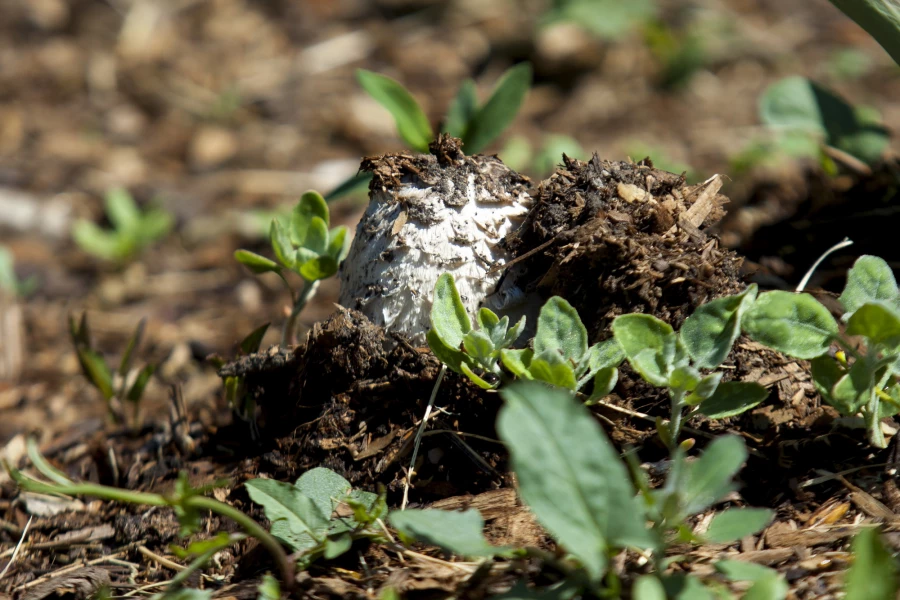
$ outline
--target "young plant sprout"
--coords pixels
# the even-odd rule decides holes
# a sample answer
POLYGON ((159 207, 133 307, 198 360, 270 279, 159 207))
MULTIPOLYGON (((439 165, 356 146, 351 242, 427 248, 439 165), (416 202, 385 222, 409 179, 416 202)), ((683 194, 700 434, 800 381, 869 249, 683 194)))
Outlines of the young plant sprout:
POLYGON ((320 281, 336 275, 341 262, 347 255, 349 244, 347 227, 340 226, 329 229, 329 209, 324 199, 318 192, 308 191, 302 195, 291 216, 290 222, 286 224, 278 219, 273 219, 270 228, 270 242, 277 262, 247 250, 237 250, 234 257, 256 274, 271 272, 276 273, 284 283, 292 297, 292 308, 282 330, 282 345, 294 345, 296 337, 297 318, 308 301, 313 297, 320 281), (295 272, 303 279, 303 288, 298 292, 294 291, 284 276, 284 269, 295 272))
POLYGON ((142 339, 147 319, 140 320, 128 344, 117 369, 114 373, 100 352, 93 348, 86 312, 77 323, 73 316, 69 315, 69 331, 84 376, 101 394, 107 406, 107 413, 114 422, 121 423, 128 422, 133 431, 140 429, 140 403, 147 385, 156 369, 156 365, 149 364, 135 372, 131 371, 132 358, 142 339), (125 415, 125 406, 130 404, 132 408, 130 418, 125 415))
POLYGON ((72 237, 79 247, 86 252, 102 259, 121 264, 133 259, 146 247, 165 236, 171 230, 174 220, 170 214, 160 209, 152 209, 142 212, 131 195, 126 190, 118 188, 108 192, 105 197, 106 215, 113 226, 113 230, 102 229, 92 222, 84 220, 75 221, 72 228, 72 237))

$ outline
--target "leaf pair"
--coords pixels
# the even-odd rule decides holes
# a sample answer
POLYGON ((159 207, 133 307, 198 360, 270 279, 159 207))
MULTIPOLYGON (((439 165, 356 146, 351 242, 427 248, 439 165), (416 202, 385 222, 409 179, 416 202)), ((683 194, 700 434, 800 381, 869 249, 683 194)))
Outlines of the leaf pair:
POLYGON ((113 227, 111 230, 102 229, 92 222, 84 220, 77 221, 73 224, 72 235, 75 242, 86 252, 105 260, 122 263, 131 259, 147 246, 166 235, 173 227, 173 217, 162 209, 153 209, 143 212, 139 209, 131 195, 124 189, 113 189, 106 194, 105 200, 106 214, 113 227))
POLYGON ((484 389, 492 389, 499 385, 500 369, 497 362, 502 352, 517 340, 525 326, 524 317, 510 329, 508 317, 500 318, 488 308, 480 308, 477 314, 478 329, 473 328, 471 319, 463 305, 452 274, 446 273, 440 276, 435 286, 431 312, 432 328, 426 336, 429 346, 436 357, 454 371, 464 375, 484 389), (484 377, 492 377, 495 381, 487 381, 484 377))
POLYGON ((280 275, 283 267, 299 274, 308 283, 328 278, 336 274, 340 263, 346 256, 349 250, 348 228, 341 226, 329 230, 329 210, 323 197, 315 191, 305 192, 292 213, 289 223, 285 223, 277 218, 272 220, 270 231, 270 243, 278 262, 246 250, 235 251, 235 258, 255 273, 275 272, 280 275))
MULTIPOLYGON (((479 107, 474 80, 465 80, 449 108, 443 131, 462 140, 466 152, 471 155, 482 151, 507 128, 515 117, 531 85, 532 71, 530 63, 521 63, 506 71, 496 85, 488 101, 479 107)), ((434 134, 427 117, 415 98, 398 82, 386 76, 364 70, 357 70, 357 78, 360 84, 369 95, 390 112, 395 121, 399 134, 409 147, 418 152, 427 153, 434 134)))
POLYGON ((502 350, 501 355, 504 366, 518 378, 541 381, 576 392, 590 381, 595 382, 589 401, 600 399, 612 390, 618 379, 617 367, 625 357, 616 340, 608 340, 588 347, 588 333, 575 309, 563 298, 554 296, 547 301, 540 311, 532 349, 512 350, 502 350))
POLYGON ((306 565, 320 555, 330 559, 339 556, 351 548, 353 540, 359 537, 373 537, 373 533, 363 531, 366 527, 386 514, 386 507, 383 496, 354 489, 343 477, 328 469, 319 467, 306 472, 292 485, 280 481, 264 479, 254 479, 245 484, 251 499, 263 507, 267 517, 271 522, 271 533, 295 551, 303 553, 306 565))

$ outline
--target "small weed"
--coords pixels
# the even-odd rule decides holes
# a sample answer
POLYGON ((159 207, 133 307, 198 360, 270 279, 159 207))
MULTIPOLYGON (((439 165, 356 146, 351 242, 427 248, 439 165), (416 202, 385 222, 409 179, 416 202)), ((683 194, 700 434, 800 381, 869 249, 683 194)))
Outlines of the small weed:
POLYGON ((128 343, 117 368, 114 373, 101 353, 93 347, 86 312, 77 322, 73 315, 69 315, 69 332, 84 376, 101 394, 106 404, 108 416, 116 423, 128 423, 133 431, 140 429, 140 405, 145 389, 156 369, 156 365, 149 364, 136 371, 131 370, 132 357, 142 341, 146 319, 140 321, 128 343), (125 416, 125 405, 132 406, 130 418, 125 416))
POLYGON ((132 260, 148 246, 168 234, 174 224, 172 216, 160 209, 153 209, 143 212, 139 209, 131 195, 125 189, 113 189, 106 194, 105 201, 107 217, 113 226, 112 230, 102 229, 92 222, 84 220, 75 221, 72 228, 72 238, 82 250, 101 259, 121 264, 132 260))
POLYGON ((349 238, 347 228, 342 225, 329 230, 329 211, 326 201, 317 191, 305 192, 293 211, 289 223, 275 217, 271 222, 269 236, 272 249, 278 262, 246 250, 235 251, 235 259, 256 274, 271 272, 276 273, 284 283, 292 297, 292 310, 284 325, 282 335, 282 345, 292 345, 296 339, 297 318, 305 305, 315 293, 319 281, 334 276, 349 250, 349 238), (283 274, 284 269, 295 272, 302 278, 304 287, 296 294, 283 274))
POLYGON ((35 291, 38 285, 37 277, 33 275, 24 280, 20 280, 16 274, 14 266, 14 259, 12 253, 6 248, 0 245, 0 292, 4 292, 13 297, 18 297, 23 298, 29 295, 35 291))

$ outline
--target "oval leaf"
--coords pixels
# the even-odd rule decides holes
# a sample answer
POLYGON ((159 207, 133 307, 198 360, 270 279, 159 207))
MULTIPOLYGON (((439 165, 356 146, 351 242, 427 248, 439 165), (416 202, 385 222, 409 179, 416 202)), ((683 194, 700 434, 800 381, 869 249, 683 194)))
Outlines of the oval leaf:
POLYGON ((776 350, 797 358, 810 359, 818 357, 827 352, 831 342, 838 333, 837 323, 826 308, 808 294, 799 294, 783 291, 771 291, 760 295, 743 319, 742 324, 744 331, 756 341, 776 350))
POLYGON ((560 297, 554 296, 549 299, 542 308, 539 314, 536 333, 534 339, 535 356, 548 352, 555 352, 561 355, 565 360, 578 364, 587 351, 588 345, 588 334, 576 310, 567 301, 560 297))
POLYGON ((699 307, 685 321, 679 332, 681 338, 696 367, 708 369, 715 369, 725 360, 740 332, 740 326, 743 315, 752 305, 757 295, 757 287, 754 283, 743 293, 716 299, 699 307))
POLYGON ((517 65, 506 71, 497 84, 490 98, 470 122, 463 139, 464 146, 466 153, 470 155, 478 153, 486 147, 505 130, 514 119, 531 85, 532 77, 532 69, 529 63, 525 62, 517 65))
POLYGON ((638 314, 619 315, 612 324, 615 339, 619 344, 632 367, 648 382, 659 387, 667 387, 669 374, 675 366, 678 340, 671 326, 664 322, 650 315, 638 314))
POLYGON ((359 69, 357 73, 357 78, 360 84, 369 95, 390 112, 394 119, 399 133, 403 140, 413 149, 422 153, 428 153, 429 145, 433 138, 433 132, 426 116, 417 102, 407 90, 398 82, 388 77, 370 71, 359 69))
MULTIPOLYGON (((893 271, 883 259, 869 255, 865 255, 858 258, 848 273, 845 288, 839 299, 840 302, 846 311, 851 314, 867 303, 879 301, 895 304, 900 300, 900 292, 893 271)), ((844 318, 850 318, 848 313, 844 318)))
POLYGON ((491 557, 508 552, 508 548, 496 547, 488 543, 483 533, 484 521, 478 510, 470 509, 460 512, 432 509, 392 511, 389 516, 390 524, 406 537, 437 546, 449 553, 466 557, 491 557))
POLYGON ((711 521, 707 531, 703 537, 714 543, 728 543, 739 540, 746 536, 757 532, 764 528, 772 519, 774 511, 760 508, 731 508, 716 514, 711 521))
POLYGON ((435 286, 434 295, 431 312, 431 325, 446 345, 454 349, 459 349, 464 337, 472 328, 472 324, 456 288, 453 276, 449 272, 440 276, 435 286))
POLYGON ((237 250, 234 254, 235 259, 242 264, 247 267, 253 272, 258 274, 268 272, 276 272, 280 271, 279 265, 270 259, 246 250, 237 250))
POLYGON ((710 418, 717 419, 735 416, 755 407, 768 397, 768 390, 760 384, 753 382, 726 382, 718 385, 715 391, 710 398, 699 403, 699 412, 710 418))

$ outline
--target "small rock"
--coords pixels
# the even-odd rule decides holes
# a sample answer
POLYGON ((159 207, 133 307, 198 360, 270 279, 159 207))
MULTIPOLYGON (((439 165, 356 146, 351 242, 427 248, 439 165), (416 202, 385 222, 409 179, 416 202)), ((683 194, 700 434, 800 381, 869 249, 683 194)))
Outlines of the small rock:
POLYGON ((207 169, 219 166, 233 158, 237 154, 239 147, 238 139, 234 133, 223 127, 202 127, 192 138, 189 149, 189 160, 194 167, 200 169, 207 169))

